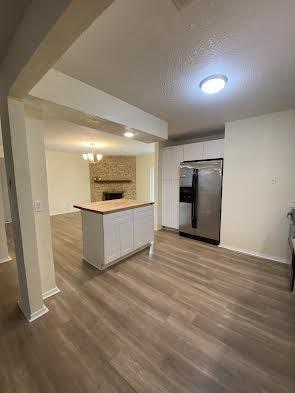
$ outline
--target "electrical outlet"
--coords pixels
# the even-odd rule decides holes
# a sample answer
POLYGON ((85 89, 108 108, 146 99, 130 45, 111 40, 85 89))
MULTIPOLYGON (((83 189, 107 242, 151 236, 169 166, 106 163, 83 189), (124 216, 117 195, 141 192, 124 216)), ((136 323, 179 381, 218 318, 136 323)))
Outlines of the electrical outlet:
POLYGON ((271 182, 272 180, 272 184, 274 185, 278 183, 279 182, 279 178, 277 176, 273 176, 271 182))

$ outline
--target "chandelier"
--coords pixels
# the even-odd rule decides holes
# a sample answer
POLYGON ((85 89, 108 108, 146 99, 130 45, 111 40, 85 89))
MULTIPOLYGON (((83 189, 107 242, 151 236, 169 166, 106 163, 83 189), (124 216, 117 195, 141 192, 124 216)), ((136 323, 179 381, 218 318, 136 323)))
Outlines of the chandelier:
POLYGON ((91 148, 91 152, 87 153, 83 153, 82 155, 83 159, 92 163, 95 163, 102 160, 103 156, 102 154, 98 154, 94 153, 95 144, 93 143, 90 144, 91 148))

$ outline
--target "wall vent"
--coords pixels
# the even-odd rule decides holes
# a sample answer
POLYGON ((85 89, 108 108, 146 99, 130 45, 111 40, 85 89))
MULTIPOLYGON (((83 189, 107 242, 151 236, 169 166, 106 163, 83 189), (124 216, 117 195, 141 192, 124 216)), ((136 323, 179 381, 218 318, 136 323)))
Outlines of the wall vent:
POLYGON ((181 10, 193 2, 195 0, 172 0, 172 1, 178 10, 181 10))

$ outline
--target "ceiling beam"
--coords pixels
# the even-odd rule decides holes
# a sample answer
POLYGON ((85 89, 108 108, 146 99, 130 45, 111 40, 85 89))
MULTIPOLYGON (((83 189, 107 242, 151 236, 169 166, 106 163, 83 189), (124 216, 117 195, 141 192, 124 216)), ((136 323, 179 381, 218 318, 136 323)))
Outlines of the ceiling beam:
POLYGON ((30 92, 30 96, 47 103, 47 110, 54 107, 48 103, 55 104, 55 110, 59 111, 59 114, 65 113, 63 118, 68 121, 77 122, 77 114, 85 123, 89 127, 123 136, 126 127, 134 129, 135 135, 134 139, 150 142, 165 140, 168 138, 168 123, 136 107, 78 80, 68 76, 58 71, 51 69, 38 83, 30 92), (69 109, 75 118, 71 119, 65 117, 69 115, 69 109), (58 106, 62 106, 62 110, 58 110, 58 106))
POLYGON ((11 96, 19 98, 23 98, 42 77, 56 62, 60 57, 81 34, 114 0, 40 0, 38 1, 32 1, 26 10, 23 18, 14 35, 9 47, 8 52, 0 68, 1 87, 11 96))

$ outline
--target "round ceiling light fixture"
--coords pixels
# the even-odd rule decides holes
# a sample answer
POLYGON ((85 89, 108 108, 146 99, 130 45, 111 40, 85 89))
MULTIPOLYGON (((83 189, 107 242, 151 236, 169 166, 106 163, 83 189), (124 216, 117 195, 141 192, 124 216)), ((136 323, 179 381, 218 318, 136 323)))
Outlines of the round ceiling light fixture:
POLYGON ((134 133, 130 131, 126 131, 124 134, 124 136, 128 138, 132 138, 134 135, 134 133))
POLYGON ((223 75, 211 75, 201 81, 199 86, 204 93, 209 94, 215 94, 221 91, 225 86, 228 81, 227 77, 223 75))

